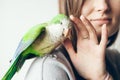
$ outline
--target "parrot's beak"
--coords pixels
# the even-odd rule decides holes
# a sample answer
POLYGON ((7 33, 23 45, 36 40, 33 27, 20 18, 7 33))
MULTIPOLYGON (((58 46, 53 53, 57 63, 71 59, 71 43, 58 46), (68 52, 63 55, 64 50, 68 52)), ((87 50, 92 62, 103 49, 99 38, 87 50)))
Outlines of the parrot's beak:
POLYGON ((71 39, 71 35, 72 27, 72 22, 70 20, 69 27, 63 31, 63 34, 65 38, 71 39))
POLYGON ((70 38, 70 36, 71 28, 67 29, 65 29, 63 33, 64 35, 64 37, 69 38, 70 38))

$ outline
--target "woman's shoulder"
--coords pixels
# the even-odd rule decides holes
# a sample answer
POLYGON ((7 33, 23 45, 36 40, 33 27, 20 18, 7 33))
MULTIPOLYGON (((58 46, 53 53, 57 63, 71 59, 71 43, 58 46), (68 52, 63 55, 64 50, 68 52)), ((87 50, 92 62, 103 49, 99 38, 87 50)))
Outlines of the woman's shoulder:
POLYGON ((65 57, 60 51, 56 50, 51 54, 47 55, 41 58, 41 57, 36 58, 31 65, 30 69, 28 71, 26 78, 28 80, 36 80, 34 79, 41 80, 57 80, 55 79, 60 80, 74 80, 75 78, 71 67, 68 61, 65 57))

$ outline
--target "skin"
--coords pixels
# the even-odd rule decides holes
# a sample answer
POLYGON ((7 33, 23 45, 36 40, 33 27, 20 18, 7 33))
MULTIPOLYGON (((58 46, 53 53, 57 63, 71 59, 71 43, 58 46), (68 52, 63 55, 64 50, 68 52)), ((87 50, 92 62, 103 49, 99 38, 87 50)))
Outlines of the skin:
MULTIPOLYGON (((71 41, 68 39, 64 41, 64 45, 68 52, 70 56, 72 62, 79 74, 86 79, 91 80, 104 80, 108 72, 106 71, 105 56, 105 52, 108 39, 108 37, 112 35, 116 32, 117 32, 120 21, 120 8, 119 8, 115 6, 119 6, 120 0, 115 0, 117 1, 111 0, 85 0, 83 5, 82 7, 81 14, 83 14, 79 17, 81 18, 77 18, 72 15, 71 14, 70 18, 74 23, 76 26, 77 38, 78 36, 77 43, 77 52, 74 51, 71 41)), ((112 80, 112 77, 110 76, 109 80, 112 80)))

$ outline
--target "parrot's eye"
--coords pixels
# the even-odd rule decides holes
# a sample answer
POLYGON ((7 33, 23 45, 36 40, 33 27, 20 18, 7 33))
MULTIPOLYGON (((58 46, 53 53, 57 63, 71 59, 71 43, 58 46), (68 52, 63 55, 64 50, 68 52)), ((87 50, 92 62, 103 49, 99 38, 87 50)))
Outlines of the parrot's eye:
POLYGON ((60 24, 62 25, 64 23, 61 22, 60 24))
POLYGON ((64 36, 63 32, 62 35, 63 36, 64 36))

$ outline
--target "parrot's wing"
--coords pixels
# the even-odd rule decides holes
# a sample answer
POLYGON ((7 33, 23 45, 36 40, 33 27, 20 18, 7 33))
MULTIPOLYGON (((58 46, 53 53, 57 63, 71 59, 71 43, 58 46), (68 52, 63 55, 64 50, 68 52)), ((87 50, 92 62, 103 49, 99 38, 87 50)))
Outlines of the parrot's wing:
POLYGON ((31 45, 40 34, 43 34, 41 33, 45 31, 45 27, 49 24, 45 23, 43 23, 38 25, 37 25, 32 28, 24 35, 19 44, 13 57, 12 61, 14 61, 14 58, 15 60, 18 55, 19 55, 31 45))

